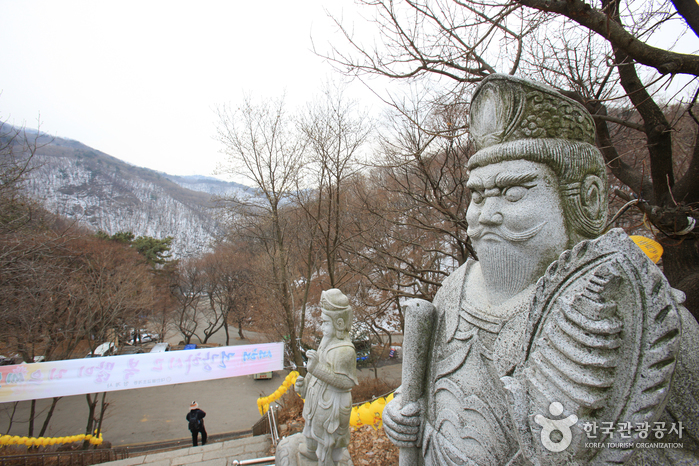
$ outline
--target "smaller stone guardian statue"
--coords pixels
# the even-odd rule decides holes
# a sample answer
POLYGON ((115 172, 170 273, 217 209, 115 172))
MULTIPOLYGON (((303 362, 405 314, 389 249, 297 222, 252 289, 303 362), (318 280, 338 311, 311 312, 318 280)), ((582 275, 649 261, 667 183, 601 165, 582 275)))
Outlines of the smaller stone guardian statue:
POLYGON ((308 350, 307 377, 297 377, 295 388, 298 394, 305 399, 303 414, 305 425, 303 433, 283 439, 278 446, 275 460, 277 465, 314 465, 331 466, 352 464, 347 449, 350 438, 349 423, 352 405, 351 388, 357 384, 356 371, 356 352, 348 334, 352 324, 352 310, 347 297, 338 288, 322 292, 320 301, 322 314, 321 330, 323 335, 318 351, 308 350))

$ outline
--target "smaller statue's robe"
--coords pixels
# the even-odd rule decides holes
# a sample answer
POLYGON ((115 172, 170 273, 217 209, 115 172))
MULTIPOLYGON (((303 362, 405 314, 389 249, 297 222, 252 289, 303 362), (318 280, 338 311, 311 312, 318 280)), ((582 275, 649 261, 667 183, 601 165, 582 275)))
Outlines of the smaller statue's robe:
MULTIPOLYGON (((304 435, 315 440, 326 448, 339 448, 348 447, 350 438, 349 423, 352 406, 351 388, 345 389, 336 387, 316 377, 310 371, 305 379, 306 389, 306 395, 303 413, 303 417, 305 421, 304 435)), ((318 351, 318 365, 323 366, 327 365, 334 374, 347 376, 357 385, 356 370, 356 351, 350 340, 332 340, 325 349, 321 346, 318 351)))

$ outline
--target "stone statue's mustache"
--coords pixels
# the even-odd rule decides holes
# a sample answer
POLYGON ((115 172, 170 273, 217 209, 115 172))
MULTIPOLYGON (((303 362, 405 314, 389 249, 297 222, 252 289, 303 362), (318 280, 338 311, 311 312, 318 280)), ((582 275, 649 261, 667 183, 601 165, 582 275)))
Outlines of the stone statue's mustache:
POLYGON ((468 226, 467 233, 472 240, 478 240, 488 234, 494 235, 511 242, 522 242, 533 238, 545 225, 548 221, 544 221, 539 224, 529 229, 519 232, 513 231, 501 225, 495 228, 481 225, 474 227, 468 226))

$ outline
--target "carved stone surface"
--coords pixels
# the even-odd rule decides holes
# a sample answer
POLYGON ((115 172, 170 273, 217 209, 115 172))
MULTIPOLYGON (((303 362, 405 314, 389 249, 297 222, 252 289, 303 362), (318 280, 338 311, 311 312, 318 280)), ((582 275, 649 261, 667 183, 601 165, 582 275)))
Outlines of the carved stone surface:
POLYGON ((352 405, 351 388, 357 384, 356 371, 356 352, 349 335, 352 324, 352 309, 346 296, 336 289, 331 289, 321 293, 322 327, 323 338, 317 351, 308 350, 307 377, 298 377, 294 388, 305 400, 303 414, 305 424, 303 433, 290 437, 279 444, 276 454, 276 463, 280 465, 317 465, 330 466, 351 464, 347 448, 350 439, 349 424, 352 405))
POLYGON ((386 433, 401 449, 401 465, 442 465, 699 464, 699 325, 681 305, 683 294, 671 288, 657 266, 619 229, 602 234, 606 219, 606 177, 603 159, 594 145, 594 126, 584 107, 552 90, 518 78, 496 75, 483 81, 472 100, 471 131, 479 151, 469 160, 471 201, 467 214, 468 231, 480 261, 469 260, 444 281, 433 302, 417 301, 407 303, 402 387, 383 412, 386 433))
MULTIPOLYGON (((284 438, 277 445, 275 456, 275 464, 278 466, 315 466, 319 464, 317 460, 311 460, 301 455, 300 451, 305 448, 306 437, 301 432, 284 438)), ((339 462, 335 463, 339 466, 353 466, 348 450, 345 449, 339 462)))

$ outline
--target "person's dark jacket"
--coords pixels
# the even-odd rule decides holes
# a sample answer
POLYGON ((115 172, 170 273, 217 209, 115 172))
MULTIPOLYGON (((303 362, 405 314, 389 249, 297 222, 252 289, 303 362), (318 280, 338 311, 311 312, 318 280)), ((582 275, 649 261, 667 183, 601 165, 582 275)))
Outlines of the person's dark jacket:
POLYGON ((197 408, 192 410, 186 415, 186 419, 189 423, 189 427, 190 431, 201 430, 203 427, 203 419, 207 414, 202 410, 197 408))

